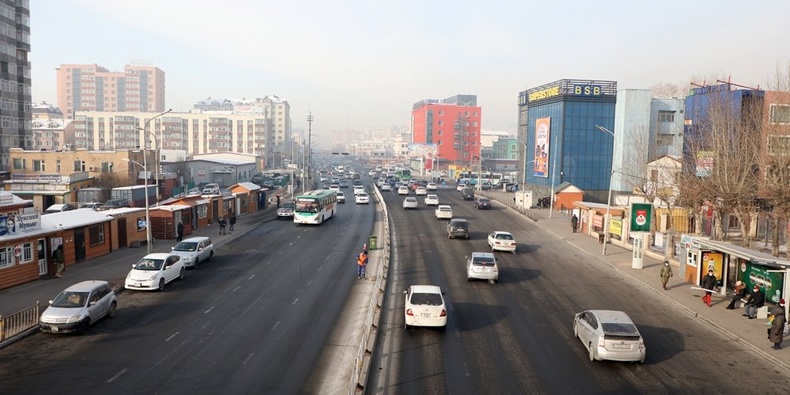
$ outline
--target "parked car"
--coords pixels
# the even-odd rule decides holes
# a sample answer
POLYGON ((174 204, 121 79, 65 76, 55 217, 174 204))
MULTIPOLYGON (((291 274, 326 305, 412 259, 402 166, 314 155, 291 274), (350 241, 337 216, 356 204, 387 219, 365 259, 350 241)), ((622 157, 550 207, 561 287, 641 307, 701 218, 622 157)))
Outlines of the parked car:
POLYGON ((440 286, 430 285, 412 285, 404 292, 405 296, 404 313, 404 328, 408 329, 413 326, 432 327, 446 328, 447 320, 447 309, 440 286))
POLYGON ((437 220, 442 219, 452 219, 453 215, 453 211, 451 206, 447 205, 438 205, 435 210, 435 216, 437 220))
POLYGON ((345 203, 346 201, 344 192, 340 191, 336 191, 336 196, 338 204, 339 203, 345 203))
POLYGON ((203 195, 216 195, 220 194, 220 186, 216 183, 208 183, 203 187, 202 192, 203 195))
POLYGON ((483 197, 478 197, 475 201, 474 205, 476 209, 480 210, 481 209, 491 210, 491 203, 490 199, 483 197))
POLYGON ((427 194, 424 200, 426 206, 438 206, 439 204, 439 199, 437 195, 435 194, 427 194))
POLYGON ((213 244, 209 237, 201 236, 197 236, 182 240, 175 246, 171 248, 172 252, 180 257, 183 262, 185 267, 199 268, 200 263, 210 261, 214 254, 213 244))
POLYGON ((83 334, 89 329, 90 325, 104 317, 114 317, 117 310, 117 301, 115 293, 107 281, 97 280, 90 280, 75 284, 67 288, 50 301, 48 306, 39 318, 39 327, 42 332, 59 333, 77 332, 83 334))
POLYGON ((407 186, 403 185, 402 185, 398 187, 398 195, 408 195, 409 193, 409 189, 407 186))
POLYGON ((369 204, 370 202, 369 196, 366 192, 362 192, 355 195, 355 203, 358 204, 369 204))
POLYGON ((449 239, 452 239, 456 237, 463 237, 467 239, 470 239, 469 223, 466 219, 460 218, 454 218, 449 221, 447 228, 447 234, 449 239))
POLYGON ((293 219, 294 213, 295 203, 291 201, 287 202, 282 202, 277 210, 278 219, 293 219))
POLYGON ((99 207, 99 211, 101 211, 125 207, 131 207, 131 202, 127 199, 110 199, 103 204, 99 207))
POLYGON ((488 244, 492 251, 509 251, 515 254, 517 246, 517 244, 514 238, 511 233, 504 231, 495 231, 490 233, 487 238, 488 244))
POLYGON ((96 211, 97 210, 103 205, 103 203, 95 202, 92 202, 88 203, 84 203, 79 207, 82 208, 88 208, 96 211))
POLYGON ((176 253, 153 253, 145 256, 133 266, 126 278, 124 288, 132 290, 156 290, 163 291, 166 284, 177 279, 183 279, 185 271, 184 262, 176 253))
POLYGON ((478 279, 489 280, 494 282, 498 282, 498 266, 494 254, 487 252, 472 252, 471 257, 467 257, 467 281, 471 281, 474 279, 478 279))
POLYGON ((573 323, 574 336, 580 340, 587 349, 590 361, 600 360, 625 361, 644 363, 646 355, 646 348, 643 339, 636 326, 627 314, 621 311, 601 310, 587 310, 575 315, 573 323))
POLYGON ((416 198, 414 197, 409 197, 411 196, 404 198, 403 204, 403 208, 406 209, 417 209, 418 207, 418 202, 416 198))
POLYGON ((69 211, 78 209, 76 205, 71 203, 65 203, 63 204, 54 204, 50 206, 45 210, 43 214, 48 214, 69 211))

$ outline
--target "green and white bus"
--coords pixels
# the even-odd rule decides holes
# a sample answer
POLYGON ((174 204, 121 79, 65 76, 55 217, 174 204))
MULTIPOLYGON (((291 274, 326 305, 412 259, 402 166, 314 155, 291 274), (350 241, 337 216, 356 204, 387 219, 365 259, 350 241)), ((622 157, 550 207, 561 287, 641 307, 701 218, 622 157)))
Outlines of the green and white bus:
POLYGON ((410 181, 411 179, 411 171, 407 169, 401 169, 396 171, 395 178, 399 180, 400 181, 410 181))
POLYGON ((309 191, 301 195, 296 196, 294 200, 295 204, 294 213, 294 223, 299 224, 320 224, 329 219, 334 215, 337 209, 337 197, 334 190, 326 190, 322 189, 318 190, 309 191))

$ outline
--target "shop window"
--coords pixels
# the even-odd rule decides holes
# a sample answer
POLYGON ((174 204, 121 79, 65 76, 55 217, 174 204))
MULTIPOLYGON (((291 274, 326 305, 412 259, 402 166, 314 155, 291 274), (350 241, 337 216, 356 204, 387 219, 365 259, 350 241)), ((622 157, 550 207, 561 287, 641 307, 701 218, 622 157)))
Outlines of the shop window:
POLYGON ((20 258, 20 262, 23 263, 28 263, 32 261, 33 261, 33 243, 29 242, 22 245, 22 253, 20 258))
POLYGON ((201 205, 197 207, 197 215, 199 219, 206 218, 207 216, 207 205, 201 205))
POLYGON ((104 244, 105 240, 104 235, 104 225, 96 225, 98 226, 93 226, 89 228, 90 245, 93 246, 97 245, 104 244))
POLYGON ((10 267, 13 263, 13 253, 12 248, 8 247, 0 247, 0 268, 10 267))

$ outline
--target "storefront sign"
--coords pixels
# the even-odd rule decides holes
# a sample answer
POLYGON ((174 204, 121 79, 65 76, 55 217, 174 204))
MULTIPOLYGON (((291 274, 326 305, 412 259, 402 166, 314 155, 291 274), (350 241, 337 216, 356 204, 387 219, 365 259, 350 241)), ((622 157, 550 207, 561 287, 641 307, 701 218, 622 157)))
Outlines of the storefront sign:
POLYGON ((557 96, 561 93, 559 84, 556 86, 550 87, 542 90, 529 93, 528 97, 530 102, 535 102, 533 101, 541 100, 557 96))
POLYGON ((653 207, 652 204, 646 203, 632 203, 631 207, 630 224, 630 232, 650 232, 651 228, 652 214, 653 207))
POLYGON ((2 216, 0 219, 0 236, 11 234, 16 234, 16 222, 14 216, 2 216))
POLYGON ((782 297, 781 291, 784 277, 784 273, 773 272, 769 272, 765 266, 754 264, 750 262, 742 261, 739 268, 741 274, 739 279, 747 285, 747 289, 752 290, 755 285, 759 286, 764 294, 767 301, 777 304, 782 297))
POLYGON ((610 219, 609 222, 609 229, 610 237, 611 237, 617 240, 621 240, 622 230, 622 220, 618 219, 610 219))
POLYGON ((29 214, 17 215, 16 219, 17 231, 29 231, 40 230, 41 228, 40 213, 29 214))
POLYGON ((600 85, 573 85, 573 94, 583 96, 598 96, 602 95, 603 89, 600 85))
POLYGON ((603 216, 599 215, 595 215, 593 218, 593 227, 595 228, 602 229, 603 225, 603 216))

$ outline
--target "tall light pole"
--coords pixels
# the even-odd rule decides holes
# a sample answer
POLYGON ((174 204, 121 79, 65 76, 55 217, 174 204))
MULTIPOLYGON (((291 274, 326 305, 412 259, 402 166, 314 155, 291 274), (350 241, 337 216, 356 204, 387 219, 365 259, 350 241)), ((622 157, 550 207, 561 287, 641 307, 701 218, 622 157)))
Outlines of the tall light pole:
POLYGON ((308 165, 307 171, 308 169, 308 180, 310 176, 310 172, 312 168, 312 154, 311 135, 312 137, 311 129, 312 123, 314 119, 311 112, 309 112, 307 117, 306 119, 308 123, 308 149, 309 157, 307 167, 308 165))
MULTIPOLYGON (((604 235, 602 251, 602 255, 606 255, 607 244, 608 240, 609 232, 609 220, 611 204, 612 194, 612 181, 614 173, 614 155, 612 155, 611 168, 610 178, 610 182, 607 201, 607 209, 604 221, 603 227, 604 235)), ((609 130, 602 126, 596 125, 594 126, 600 130, 600 131, 608 133, 614 138, 615 136, 613 132, 609 130)))
MULTIPOLYGON (((150 218, 149 203, 148 182, 147 163, 142 164, 134 160, 127 158, 123 158, 123 160, 134 163, 142 167, 145 174, 144 184, 145 192, 145 206, 146 236, 146 240, 147 254, 151 254, 151 233, 150 218)), ((143 155, 145 159, 145 150, 143 150, 143 155)))
MULTIPOLYGON (((160 200, 159 183, 159 165, 160 157, 159 159, 160 143, 158 139, 157 141, 156 134, 149 130, 148 129, 150 122, 172 111, 171 108, 147 120, 144 124, 143 128, 135 127, 138 130, 142 130, 144 134, 143 155, 144 164, 147 165, 147 144, 144 143, 148 139, 148 135, 152 136, 156 145, 155 153, 156 157, 155 179, 156 185, 156 201, 158 206, 160 200)), ((148 196, 148 189, 146 185, 145 195, 148 196)), ((146 171, 146 181, 148 177, 147 168, 146 171)), ((146 206, 148 206, 148 202, 146 199, 146 206)), ((150 254, 150 247, 149 252, 150 254)))

